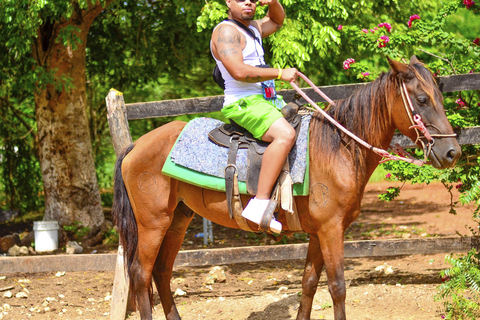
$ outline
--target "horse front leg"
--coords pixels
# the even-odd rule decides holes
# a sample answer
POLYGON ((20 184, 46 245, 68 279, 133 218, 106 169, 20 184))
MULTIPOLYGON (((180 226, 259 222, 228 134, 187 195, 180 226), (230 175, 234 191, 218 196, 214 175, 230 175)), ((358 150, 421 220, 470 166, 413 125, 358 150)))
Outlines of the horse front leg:
POLYGON ((153 269, 153 276, 160 298, 163 308, 166 320, 180 320, 181 318, 176 307, 171 291, 170 282, 172 275, 175 258, 181 248, 186 231, 195 213, 186 206, 181 201, 175 210, 173 220, 164 238, 153 269))
POLYGON ((310 319, 313 301, 323 267, 324 262, 323 259, 318 238, 316 234, 310 234, 310 238, 302 283, 302 293, 299 310, 297 314, 297 320, 306 320, 310 319))
POLYGON ((319 238, 321 250, 327 275, 329 291, 333 301, 334 313, 334 320, 345 320, 346 318, 345 308, 346 290, 344 271, 344 243, 342 223, 338 221, 324 226, 317 234, 319 238))

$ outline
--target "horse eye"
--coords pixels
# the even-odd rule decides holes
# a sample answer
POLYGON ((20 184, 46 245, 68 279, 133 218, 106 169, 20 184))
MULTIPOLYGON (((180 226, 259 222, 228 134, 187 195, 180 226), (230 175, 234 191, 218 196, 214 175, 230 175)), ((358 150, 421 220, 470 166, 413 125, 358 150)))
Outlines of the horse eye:
POLYGON ((419 96, 418 98, 417 96, 417 102, 420 104, 425 104, 427 101, 428 100, 427 97, 423 96, 419 96))

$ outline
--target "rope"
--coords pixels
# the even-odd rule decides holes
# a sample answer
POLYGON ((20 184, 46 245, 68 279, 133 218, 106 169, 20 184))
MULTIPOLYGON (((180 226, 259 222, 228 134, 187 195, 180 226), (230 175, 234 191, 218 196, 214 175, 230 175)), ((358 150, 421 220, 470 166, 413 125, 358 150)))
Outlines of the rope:
MULTIPOLYGON (((371 150, 383 158, 380 162, 381 163, 392 160, 399 160, 421 166, 426 163, 434 143, 433 136, 438 137, 455 137, 457 134, 438 134, 430 135, 421 119, 420 115, 416 113, 411 102, 405 83, 402 81, 401 93, 405 108, 412 124, 411 128, 415 129, 417 136, 417 141, 421 142, 425 155, 423 160, 416 159, 403 150, 400 145, 391 146, 389 147, 400 156, 394 156, 385 150, 378 148, 372 146, 348 130, 329 115, 322 109, 311 99, 292 81, 290 84, 302 97, 335 126, 354 140, 366 148, 371 150), (420 138, 426 138, 428 142, 426 146, 420 138), (424 136, 420 136, 419 131, 423 132, 424 136), (408 109, 407 104, 411 108, 411 113, 408 109)), ((335 105, 335 103, 316 86, 303 74, 299 72, 299 76, 303 79, 322 97, 331 105, 335 105)))

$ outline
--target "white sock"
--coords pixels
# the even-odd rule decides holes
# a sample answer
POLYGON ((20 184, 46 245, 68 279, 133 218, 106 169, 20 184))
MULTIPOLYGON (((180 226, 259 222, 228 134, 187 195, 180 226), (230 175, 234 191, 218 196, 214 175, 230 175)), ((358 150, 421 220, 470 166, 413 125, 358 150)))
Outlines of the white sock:
MULTIPOLYGON (((254 196, 249 202, 243 211, 242 214, 243 217, 257 224, 260 224, 263 215, 271 199, 258 199, 254 196)), ((282 229, 282 224, 273 218, 270 223, 270 227, 275 233, 280 233, 282 229)))

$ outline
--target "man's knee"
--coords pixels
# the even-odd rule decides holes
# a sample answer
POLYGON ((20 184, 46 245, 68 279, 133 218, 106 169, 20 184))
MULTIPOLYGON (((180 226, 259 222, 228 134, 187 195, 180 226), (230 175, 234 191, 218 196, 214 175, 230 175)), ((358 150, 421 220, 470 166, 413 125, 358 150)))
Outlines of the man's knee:
POLYGON ((296 133, 294 128, 289 125, 285 127, 284 137, 285 143, 291 146, 295 143, 296 133))

